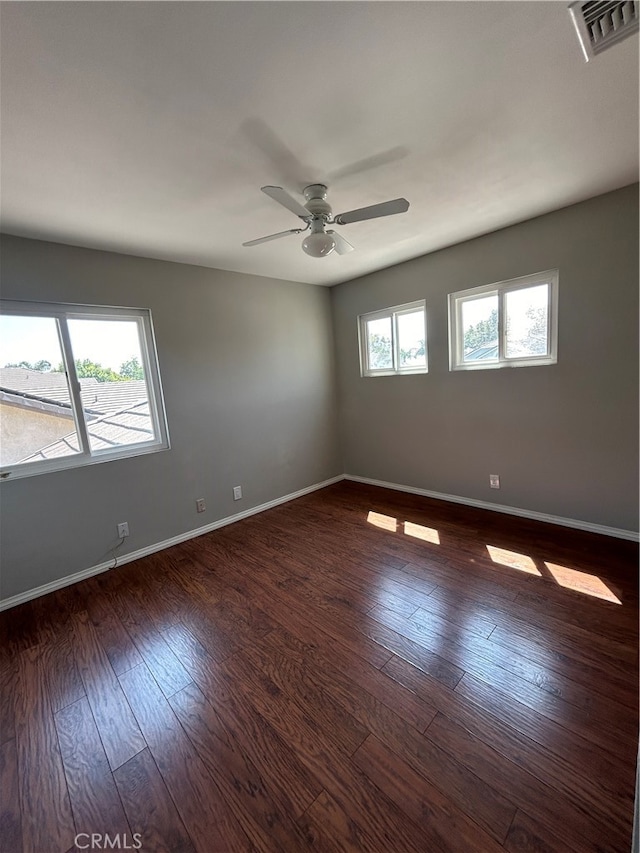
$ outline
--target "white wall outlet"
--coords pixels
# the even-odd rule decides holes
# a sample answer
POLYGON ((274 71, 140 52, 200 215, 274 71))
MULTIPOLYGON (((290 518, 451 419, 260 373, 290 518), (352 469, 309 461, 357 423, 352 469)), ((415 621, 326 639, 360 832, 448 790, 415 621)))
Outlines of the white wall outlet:
POLYGON ((233 498, 234 500, 238 500, 242 499, 242 487, 240 486, 237 486, 233 487, 233 498))
POLYGON ((500 489, 500 479, 499 475, 495 474, 490 474, 490 488, 495 489, 500 489))
POLYGON ((206 503, 204 498, 200 498, 202 499, 196 499, 196 508, 198 513, 202 513, 206 511, 206 503))
POLYGON ((129 526, 127 522, 117 524, 118 537, 122 539, 129 536, 129 526))

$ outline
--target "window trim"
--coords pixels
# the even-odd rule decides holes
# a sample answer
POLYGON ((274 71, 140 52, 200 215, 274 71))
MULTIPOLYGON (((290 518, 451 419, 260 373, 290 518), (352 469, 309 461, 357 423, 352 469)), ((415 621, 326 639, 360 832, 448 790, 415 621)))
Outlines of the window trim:
POLYGON ((405 304, 358 315, 358 338, 360 361, 360 377, 370 377, 421 374, 428 373, 427 325, 426 300, 419 300, 405 304), (425 365, 417 367, 399 367, 399 356, 398 315, 413 313, 422 309, 424 320, 425 348, 425 365), (385 368, 377 369, 369 367, 368 328, 368 322, 372 320, 389 318, 391 322, 393 369, 385 368))
POLYGON ((79 452, 71 455, 24 463, 0 466, 0 480, 5 482, 39 474, 80 467, 137 456, 169 449, 170 444, 151 313, 149 309, 115 306, 100 306, 71 303, 53 303, 12 300, 0 300, 0 315, 10 315, 52 318, 56 320, 62 358, 67 378, 74 423, 80 448, 79 452), (149 412, 155 436, 152 440, 115 448, 91 449, 87 429, 81 397, 81 388, 76 369, 67 321, 74 319, 94 319, 135 320, 138 327, 140 351, 148 393, 149 412))
POLYGON ((559 273, 558 268, 529 275, 472 288, 448 294, 449 371, 474 370, 531 366, 543 366, 557 363, 558 337, 558 307, 559 273), (506 331, 504 319, 506 293, 545 284, 549 287, 548 297, 547 326, 548 350, 544 355, 509 357, 505 355, 506 341, 506 331), (498 296, 498 356, 496 361, 464 362, 464 336, 462 332, 462 304, 475 298, 481 298, 494 294, 498 296))

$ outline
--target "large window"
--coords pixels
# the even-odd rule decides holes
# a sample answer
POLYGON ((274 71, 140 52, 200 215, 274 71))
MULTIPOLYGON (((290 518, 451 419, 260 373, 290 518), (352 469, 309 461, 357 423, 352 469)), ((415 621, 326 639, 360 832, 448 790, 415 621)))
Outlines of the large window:
POLYGON ((558 270, 553 270, 534 275, 449 294, 449 341, 451 370, 461 370, 516 366, 548 365, 557 362, 557 330, 558 270))
POLYGON ((2 301, 0 307, 0 476, 6 479, 145 453, 168 448, 168 439, 150 314, 147 310, 2 301))
POLYGON ((425 301, 412 303, 362 315, 359 318, 360 358, 362 376, 378 376, 427 372, 426 318, 425 301))

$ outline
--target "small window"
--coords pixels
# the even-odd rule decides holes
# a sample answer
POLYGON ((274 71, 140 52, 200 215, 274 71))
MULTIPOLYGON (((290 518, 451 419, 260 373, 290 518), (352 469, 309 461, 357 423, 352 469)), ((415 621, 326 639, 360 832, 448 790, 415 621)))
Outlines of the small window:
POLYGON ((169 447, 150 313, 144 310, 2 301, 0 306, 0 474, 4 480, 155 451, 169 447))
POLYGON ((554 270, 534 275, 454 293, 449 295, 449 326, 450 370, 461 370, 516 366, 549 365, 557 362, 557 329, 558 271, 554 270))
POLYGON ((425 301, 420 301, 359 316, 360 359, 362 376, 378 376, 427 372, 426 323, 425 301))

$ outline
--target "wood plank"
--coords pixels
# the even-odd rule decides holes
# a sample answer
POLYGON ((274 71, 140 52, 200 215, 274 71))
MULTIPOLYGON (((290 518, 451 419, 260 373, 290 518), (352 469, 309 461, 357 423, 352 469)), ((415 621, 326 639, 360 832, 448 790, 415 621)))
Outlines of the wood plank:
POLYGON ((439 712, 426 731, 425 736, 453 757, 462 757, 466 767, 482 780, 496 788, 503 796, 512 798, 515 802, 527 804, 528 814, 539 820, 543 820, 556 836, 569 844, 580 839, 580 846, 590 853, 599 853, 605 846, 612 850, 627 851, 631 842, 629 821, 616 820, 611 812, 594 802, 586 802, 576 805, 570 795, 558 792, 523 768, 511 761, 495 749, 473 735, 465 728, 439 712))
POLYGON ((595 795, 590 781, 597 780, 595 790, 610 803, 619 803, 623 813, 630 815, 633 807, 634 769, 629 768, 621 775, 616 759, 604 750, 486 684, 465 674, 459 687, 453 692, 448 690, 417 668, 396 657, 385 666, 384 671, 408 689, 412 689, 444 714, 459 721, 471 732, 504 750, 507 757, 516 756, 524 766, 538 768, 539 777, 556 785, 560 791, 570 790, 588 802, 595 795))
POLYGON ((327 853, 360 853, 364 848, 362 835, 358 840, 356 847, 351 839, 353 834, 350 824, 346 832, 344 826, 349 819, 341 809, 338 804, 324 789, 299 819, 298 823, 308 842, 314 850, 323 851, 327 853))
POLYGON ((75 661, 72 645, 72 635, 70 631, 66 631, 45 645, 42 649, 43 664, 47 678, 47 686, 53 714, 75 702, 85 695, 85 689, 75 661))
POLYGON ((94 628, 86 612, 73 615, 75 638, 74 651, 78 667, 111 769, 115 769, 146 746, 145 741, 122 691, 121 687, 104 650, 99 642, 94 628))
POLYGON ((113 774, 132 833, 132 843, 140 841, 142 850, 151 853, 196 853, 192 843, 148 748, 146 748, 115 770, 113 774))
MULTIPOLYGON (((600 780, 593 778, 586 765, 561 759, 550 749, 541 750, 539 745, 510 726, 507 721, 498 718, 487 712, 481 707, 456 695, 446 695, 444 690, 434 696, 433 687, 420 672, 405 665, 402 671, 402 678, 418 690, 429 691, 430 698, 441 713, 465 728, 467 732, 483 741, 487 745, 498 751, 507 761, 512 761, 542 782, 576 802, 584 805, 589 814, 607 814, 607 820, 624 825, 628 821, 632 806, 632 792, 626 797, 622 797, 618 789, 614 797, 608 795, 600 780)), ((425 734, 433 740, 436 730, 430 727, 425 734)), ((439 744, 446 750, 447 746, 445 737, 439 744)), ((564 742, 568 738, 565 732, 564 742)))
POLYGON ((226 853, 230 850, 242 851, 251 849, 250 842, 185 733, 167 701, 147 668, 143 664, 119 676, 125 693, 143 732, 155 762, 176 806, 177 810, 198 853, 226 853))
POLYGON ((615 796, 628 796, 629 789, 633 784, 633 769, 628 763, 622 764, 617 757, 593 741, 588 732, 584 734, 544 716, 535 709, 516 701, 512 696, 466 674, 456 688, 461 695, 469 698, 500 718, 508 720, 510 725, 562 758, 566 758, 574 766, 579 766, 586 776, 596 775, 601 785, 615 796))
POLYGON ((424 849, 432 849, 444 853, 498 853, 504 848, 476 824, 457 806, 453 806, 447 797, 434 785, 427 781, 372 734, 354 755, 354 761, 380 789, 397 802, 400 807, 419 825, 424 833, 424 849))
POLYGON ((588 625, 571 625, 548 617, 544 610, 527 608, 521 601, 491 604, 472 596, 463 588, 444 590, 438 586, 431 594, 431 598, 445 602, 454 594, 459 608, 462 613, 479 612, 496 621, 496 628, 491 637, 505 632, 510 636, 520 636, 524 641, 531 640, 544 647, 548 647, 550 636, 554 641, 554 646, 559 652, 577 655, 578 659, 599 666, 606 660, 607 671, 619 673, 623 677, 628 674, 628 667, 638 664, 638 648, 603 637, 589 629, 588 625))
POLYGON ((297 818, 304 812, 321 791, 322 787, 301 761, 291 747, 267 722, 239 692, 229 690, 226 683, 219 673, 217 663, 189 632, 184 627, 175 626, 164 633, 168 641, 189 667, 194 680, 212 704, 229 734, 261 773, 272 795, 286 812, 297 818))
POLYGON ((560 840, 549 830, 532 819, 525 813, 519 809, 517 812, 505 842, 504 848, 510 853, 583 853, 584 849, 579 841, 567 843, 564 839, 560 840))
POLYGON ((305 826, 321 827, 330 837, 336 850, 346 853, 377 853, 380 849, 376 842, 370 836, 367 830, 367 816, 363 814, 355 814, 352 809, 348 812, 344 810, 336 800, 326 791, 323 791, 306 812, 303 818, 305 826))
POLYGON ((569 726, 610 751, 622 755, 637 742, 637 721, 626 706, 616 706, 603 700, 599 702, 583 688, 566 678, 562 679, 513 652, 508 652, 468 633, 444 634, 439 626, 434 627, 431 622, 418 617, 403 618, 392 612, 385 612, 384 624, 432 651, 436 650, 454 663, 463 664, 467 672, 491 685, 507 691, 516 699, 561 724, 569 726))
MULTIPOLYGON (((450 626, 462 627, 467 632, 477 635, 486 640, 492 633, 496 626, 495 620, 478 613, 465 613, 458 610, 452 600, 447 607, 443 607, 441 601, 433 599, 429 596, 423 601, 418 609, 412 614, 406 614, 407 618, 413 618, 417 620, 426 620, 435 627, 448 633, 454 633, 455 629, 450 626)), ((382 611, 390 609, 383 605, 379 605, 382 611)), ((369 613, 375 618, 375 609, 369 613)))
MULTIPOLYGON (((303 708, 323 701, 321 697, 325 695, 331 697, 333 703, 339 703, 361 726, 358 745, 362 743, 369 732, 375 732, 383 739, 397 739, 410 742, 415 735, 419 734, 418 730, 376 696, 360 686, 351 678, 332 667, 326 660, 316 655, 312 657, 305 655, 292 637, 283 637, 275 632, 264 639, 264 650, 254 649, 245 653, 278 687, 293 698, 304 697, 303 708), (268 656, 272 664, 268 673, 264 663, 268 656)), ((436 710, 424 704, 421 708, 421 724, 425 717, 429 720, 422 728, 432 721, 436 710)))
POLYGON ((548 596, 537 590, 528 590, 517 595, 516 604, 544 613, 546 617, 574 626, 580 627, 583 623, 584 616, 588 614, 590 627, 596 633, 615 642, 622 643, 630 646, 637 645, 638 625, 631 610, 609 602, 597 600, 574 592, 566 601, 548 596), (576 606, 580 601, 579 613, 576 606))
MULTIPOLYGON (((319 700, 319 695, 336 695, 347 705, 356 718, 383 742, 394 750, 408 764, 440 788, 454 802, 463 802, 474 819, 499 841, 504 838, 516 808, 507 796, 501 796, 487 780, 481 780, 456 759, 425 738, 383 704, 339 680, 334 672, 323 672, 316 666, 311 669, 287 656, 274 650, 270 655, 272 666, 269 671, 270 677, 276 685, 295 699, 296 693, 304 695, 314 707, 319 700)), ((243 652, 259 667, 261 657, 258 649, 243 652)), ((278 641, 274 637, 274 646, 278 641)))
POLYGON ((241 691, 267 721, 287 740, 292 743, 300 757, 345 812, 369 815, 366 831, 372 845, 380 850, 399 849, 410 851, 422 849, 422 833, 391 800, 380 793, 332 744, 331 733, 321 731, 294 702, 289 699, 242 655, 237 655, 221 664, 220 670, 230 690, 241 691))
POLYGON ((528 625, 514 630, 512 622, 509 628, 498 626, 490 636, 490 642, 517 653, 589 689, 592 695, 603 696, 616 703, 628 706, 636 718, 638 710, 638 692, 629 681, 629 671, 634 667, 633 663, 625 663, 616 658, 614 666, 609 656, 585 654, 584 646, 565 642, 555 634, 548 634, 544 637, 536 638, 528 625))
POLYGON ((18 756, 20 809, 22 817, 23 853, 65 853, 74 842, 75 830, 54 721, 47 690, 47 684, 40 649, 34 646, 18 655, 18 682, 15 696, 16 742, 18 756))
POLYGON ((326 620, 320 619, 316 622, 310 622, 307 616, 308 612, 293 604, 291 599, 283 600, 279 594, 280 588, 276 581, 261 583, 256 577, 228 568, 226 576, 227 583, 232 584, 235 590, 246 597, 259 599, 262 607, 276 625, 276 632, 286 630, 293 632, 308 643, 321 647, 329 648, 337 655, 346 655, 366 666, 377 668, 391 657, 391 653, 382 648, 378 644, 366 640, 350 625, 348 635, 326 630, 326 620))
POLYGON ((0 662, 0 745, 15 738, 15 720, 14 695, 17 688, 17 673, 15 657, 8 657, 0 662))
POLYGON ((286 579, 279 582, 282 589, 299 589, 305 585, 311 589, 315 588, 336 602, 339 598, 349 609, 365 612, 378 602, 375 582, 381 575, 352 560, 350 554, 338 553, 333 549, 328 550, 318 549, 311 553, 296 549, 295 557, 291 555, 292 547, 299 539, 289 530, 276 529, 271 521, 265 530, 261 540, 261 553, 271 557, 277 562, 280 569, 285 569, 288 575, 286 579))
POLYGON ((179 660, 173 653, 160 632, 154 628, 140 595, 129 596, 125 594, 119 600, 118 612, 121 621, 143 660, 154 677, 166 698, 191 683, 191 679, 179 660))
POLYGON ((238 746, 237 742, 228 733, 212 705, 208 703, 199 689, 193 684, 170 697, 169 702, 184 729, 215 782, 254 845, 259 849, 305 850, 310 848, 308 840, 293 820, 281 809, 268 790, 268 785, 251 761, 238 746))
POLYGON ((20 807, 18 764, 16 741, 12 739, 5 742, 0 747, 0 835, 2 841, 2 849, 9 851, 19 851, 23 849, 21 812, 20 807))
MULTIPOLYGON (((355 651, 375 666, 381 667, 389 658, 389 654, 374 642, 368 643, 354 625, 352 619, 342 614, 327 611, 322 612, 316 602, 301 601, 297 596, 278 587, 277 579, 270 576, 267 568, 262 568, 260 574, 255 576, 254 580, 261 590, 261 597, 268 601, 270 597, 275 597, 286 607, 293 610, 310 623, 339 642, 355 651)), ((244 560, 252 563, 252 558, 245 554, 244 560)))
MULTIPOLYGON (((436 680, 452 689, 457 685, 464 673, 463 668, 451 662, 441 655, 408 637, 386 624, 373 619, 368 623, 360 627, 365 635, 388 650, 392 654, 387 663, 395 656, 401 657, 416 666, 436 680)), ((385 671, 385 664, 380 668, 385 671)))
POLYGON ((258 646, 244 650, 241 655, 248 659, 280 690, 296 702, 300 707, 318 727, 322 732, 331 732, 333 746, 350 756, 364 740, 368 733, 368 729, 328 692, 316 683, 316 679, 307 675, 304 665, 298 666, 289 656, 270 650, 266 653, 258 646))
POLYGON ((131 837, 131 830, 125 816, 109 765, 87 698, 83 697, 73 704, 65 707, 55 715, 55 720, 75 824, 77 832, 91 834, 96 832, 131 837))
POLYGON ((100 594, 100 587, 96 586, 96 594, 90 597, 87 608, 90 619, 95 629, 97 639, 104 650, 115 674, 118 675, 142 663, 142 658, 136 647, 110 603, 108 598, 104 593, 100 594))
POLYGON ((299 665, 308 667, 312 679, 323 686, 368 728, 368 722, 356 715, 374 712, 382 704, 419 731, 423 731, 436 714, 435 708, 416 696, 412 691, 405 689, 384 672, 372 666, 336 644, 320 646, 300 638, 301 631, 297 628, 295 635, 283 628, 266 635, 261 642, 261 647, 283 653, 294 659, 299 665))

